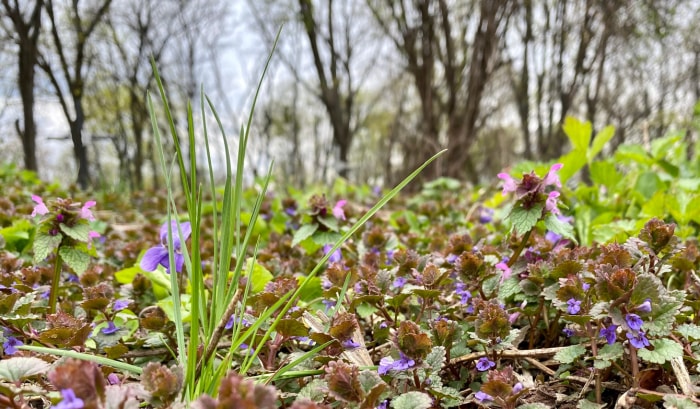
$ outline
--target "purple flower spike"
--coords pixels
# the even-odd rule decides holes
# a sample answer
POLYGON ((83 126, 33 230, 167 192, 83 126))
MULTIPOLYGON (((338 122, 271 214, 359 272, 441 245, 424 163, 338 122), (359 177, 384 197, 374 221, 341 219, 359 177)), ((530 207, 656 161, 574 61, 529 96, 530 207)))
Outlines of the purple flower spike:
POLYGON ((339 200, 335 205, 332 210, 332 212, 335 218, 341 220, 346 220, 346 217, 344 212, 343 207, 347 202, 346 200, 339 200))
POLYGON ((615 343, 616 339, 616 332, 618 325, 614 325, 610 324, 607 328, 603 328, 600 332, 600 337, 605 337, 608 344, 612 344, 615 343))
POLYGON ((389 357, 385 357, 381 359, 378 369, 378 374, 383 375, 387 374, 390 370, 399 371, 403 371, 415 366, 415 361, 409 358, 400 352, 400 359, 395 361, 389 357))
POLYGON ((638 331, 642 328, 643 322, 639 315, 631 313, 630 313, 625 316, 625 320, 631 330, 638 331))
POLYGON ((560 163, 556 163, 550 167, 550 169, 544 179, 544 185, 554 185, 559 188, 563 187, 562 186, 561 182, 557 173, 564 165, 560 163))
POLYGON ((495 367, 496 363, 490 360, 486 357, 482 357, 477 361, 476 366, 477 370, 480 371, 486 371, 494 367, 495 367))
POLYGON ((52 407, 56 409, 80 409, 84 408, 84 401, 76 396, 73 389, 62 389, 61 392, 63 399, 60 403, 52 407))
POLYGON ((95 218, 91 210, 89 210, 90 208, 95 206, 96 205, 96 201, 87 201, 81 208, 79 216, 84 219, 89 221, 93 221, 96 219, 95 218))
POLYGON ((116 312, 127 308, 132 300, 126 299, 119 299, 115 301, 114 301, 112 309, 116 312))
POLYGON ((16 353, 17 351, 17 347, 24 345, 21 341, 14 337, 8 337, 6 341, 3 344, 4 353, 7 355, 12 355, 16 353))
POLYGON ((636 310, 642 313, 650 313, 652 308, 651 303, 651 299, 647 298, 644 302, 637 307, 636 310))
POLYGON ((580 304, 581 306, 581 301, 573 298, 572 298, 567 301, 567 312, 572 315, 575 315, 579 313, 581 309, 580 304))
POLYGON ((558 209, 557 200, 560 195, 561 194, 557 191, 554 191, 550 192, 547 199, 546 200, 545 206, 548 211, 556 215, 560 214, 560 210, 558 209))

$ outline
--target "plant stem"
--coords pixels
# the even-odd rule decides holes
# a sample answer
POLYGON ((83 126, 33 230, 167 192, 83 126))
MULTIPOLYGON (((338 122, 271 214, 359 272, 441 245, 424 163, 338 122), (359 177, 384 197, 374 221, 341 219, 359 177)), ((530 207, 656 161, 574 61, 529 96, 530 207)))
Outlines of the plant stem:
MULTIPOLYGON (((592 354, 595 360, 597 357, 598 350, 596 341, 597 331, 593 330, 590 322, 587 322, 586 325, 587 332, 591 340, 591 346, 592 354)), ((602 396, 601 375, 599 371, 594 367, 593 369, 595 378, 595 387, 596 403, 600 404, 602 400, 602 396)))
POLYGON ((637 348, 629 344, 630 358, 633 382, 633 388, 639 388, 639 368, 637 356, 637 348))
POLYGON ((217 345, 223 333, 225 327, 229 319, 233 314, 237 306, 238 301, 242 293, 239 287, 231 300, 220 321, 208 342, 208 344, 204 354, 198 364, 196 369, 196 373, 199 374, 203 366, 203 364, 207 362, 217 348, 217 345))
MULTIPOLYGON (((62 259, 57 249, 55 256, 54 274, 52 279, 52 283, 50 292, 49 303, 49 314, 56 314, 56 307, 59 283, 62 270, 62 259)), ((60 245, 58 249, 60 250, 60 245)))
POLYGON ((534 229, 534 227, 531 229, 524 235, 520 245, 511 258, 509 259, 508 264, 507 262, 508 267, 512 267, 517 260, 527 244, 529 240, 531 234, 534 229))

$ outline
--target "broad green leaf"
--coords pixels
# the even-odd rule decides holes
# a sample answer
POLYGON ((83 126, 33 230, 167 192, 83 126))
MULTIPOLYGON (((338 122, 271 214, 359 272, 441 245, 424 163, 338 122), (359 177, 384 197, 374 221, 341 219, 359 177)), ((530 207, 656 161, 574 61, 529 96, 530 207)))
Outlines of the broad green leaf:
POLYGON ((692 400, 688 398, 675 395, 665 395, 663 399, 664 401, 663 407, 667 409, 698 409, 698 405, 695 404, 692 400))
POLYGON ((608 125, 595 135, 593 142, 590 148, 587 153, 587 158, 590 163, 610 140, 614 135, 615 131, 615 127, 611 125, 608 125))
POLYGON ((575 151, 586 152, 590 142, 592 131, 592 126, 590 122, 582 122, 575 118, 570 116, 567 116, 562 127, 565 133, 568 137, 575 151))
POLYGON ((374 387, 385 382, 380 377, 375 370, 373 371, 365 370, 360 372, 358 378, 362 389, 365 393, 369 393, 374 387))
POLYGON ((84 223, 79 223, 73 226, 69 226, 63 223, 62 222, 59 226, 62 231, 69 237, 73 238, 75 240, 83 242, 87 242, 89 239, 90 226, 84 223))
POLYGON ((655 161, 649 155, 641 145, 635 144, 623 144, 618 147, 614 155, 614 158, 616 162, 630 163, 635 162, 642 165, 649 166, 653 165, 655 161))
POLYGON ((281 319, 276 328, 281 335, 285 337, 304 337, 308 335, 309 331, 307 327, 300 321, 295 319, 281 319))
POLYGON ((685 298, 685 293, 679 290, 661 294, 657 303, 655 305, 652 298, 652 305, 651 320, 645 320, 644 329, 649 336, 667 336, 670 332, 685 298))
POLYGON ((689 340, 700 340, 700 326, 693 324, 681 324, 676 330, 685 338, 689 340))
POLYGON ((32 376, 46 373, 51 369, 51 365, 41 359, 33 357, 12 357, 14 358, 5 359, 0 361, 0 379, 10 382, 18 382, 24 379, 32 376))
POLYGON ((619 343, 615 343, 613 344, 607 344, 603 346, 600 350, 594 362, 594 367, 598 369, 603 369, 608 367, 611 365, 611 361, 617 360, 618 358, 622 357, 623 353, 623 346, 619 343))
POLYGON ((34 262, 39 263, 45 259, 60 243, 63 237, 61 234, 57 234, 54 236, 47 234, 44 232, 38 231, 34 239, 33 247, 34 255, 34 262))
POLYGON ((641 210, 640 214, 647 217, 657 217, 661 215, 665 214, 667 195, 664 191, 658 191, 647 201, 643 204, 641 210))
POLYGON ((672 150, 673 146, 683 141, 681 135, 670 135, 659 138, 656 138, 651 141, 651 149, 650 149, 652 156, 656 159, 662 159, 667 157, 672 150))
POLYGON ((577 358, 586 353, 586 348, 582 345, 578 344, 569 346, 558 352, 554 355, 554 359, 561 363, 569 364, 574 362, 577 358))
POLYGON ((342 237, 339 233, 331 231, 316 231, 311 237, 314 242, 319 245, 323 246, 328 244, 333 245, 342 237))
POLYGON ((320 227, 316 224, 304 224, 295 232, 291 246, 295 246, 305 239, 309 237, 320 227))
POLYGON ((539 203, 528 209, 521 207, 514 207, 508 217, 512 223, 517 233, 521 235, 532 229, 536 224, 540 218, 544 207, 544 203, 539 203))
POLYGON ((391 401, 391 407, 395 409, 427 409, 432 407, 432 398, 428 395, 424 393, 415 391, 411 391, 398 396, 391 401))
POLYGON ((654 349, 653 351, 647 348, 639 349, 638 354, 640 358, 648 362, 662 364, 670 360, 670 359, 683 356, 683 347, 676 342, 669 339, 662 338, 651 340, 650 342, 654 349))
POLYGON ((504 301, 512 296, 521 292, 520 282, 517 276, 514 275, 505 280, 501 283, 498 288, 498 299, 504 301))
POLYGON ((577 244, 577 241, 574 235, 574 230, 572 225, 566 222, 562 221, 554 214, 548 213, 544 220, 546 228, 550 231, 570 240, 577 244))
POLYGON ((332 216, 327 216, 325 217, 318 217, 319 222, 330 230, 336 232, 339 230, 338 222, 336 218, 332 216))
POLYGON ((659 177, 655 172, 645 172, 640 174, 635 185, 635 190, 643 195, 646 200, 650 199, 657 191, 661 190, 665 190, 665 186, 659 177))
POLYGON ((608 187, 609 189, 614 187, 622 180, 623 176, 616 168, 614 164, 610 161, 596 161, 591 163, 589 167, 591 179, 595 184, 608 187))
POLYGON ((246 264, 247 268, 243 273, 244 276, 248 276, 252 264, 252 272, 250 275, 252 281, 251 285, 251 289, 252 293, 257 293, 261 291, 265 288, 266 284, 271 281, 273 277, 272 273, 263 266, 251 257, 247 260, 246 264))
POLYGON ((442 368, 445 362, 446 356, 445 348, 442 346, 438 346, 433 348, 429 354, 425 357, 425 363, 429 366, 431 371, 435 373, 439 372, 442 368))
POLYGON ((88 254, 79 249, 73 247, 63 246, 59 250, 59 254, 64 262, 78 275, 82 274, 87 268, 90 262, 90 258, 88 254))
POLYGON ((0 236, 5 239, 6 248, 11 251, 22 252, 29 243, 30 233, 34 226, 26 219, 15 219, 11 225, 0 230, 0 236))
POLYGON ((563 164, 563 168, 558 172, 561 182, 564 184, 573 176, 583 168, 586 164, 586 158, 585 154, 579 151, 574 150, 560 157, 557 161, 558 162, 563 164))
POLYGON ((127 284, 132 283, 137 274, 141 273, 142 271, 140 267, 135 266, 120 270, 114 273, 115 280, 121 284, 127 284))
POLYGON ((326 381, 317 378, 312 380, 305 386, 300 390, 297 396, 299 398, 306 398, 311 400, 315 402, 322 402, 327 395, 327 385, 326 381))

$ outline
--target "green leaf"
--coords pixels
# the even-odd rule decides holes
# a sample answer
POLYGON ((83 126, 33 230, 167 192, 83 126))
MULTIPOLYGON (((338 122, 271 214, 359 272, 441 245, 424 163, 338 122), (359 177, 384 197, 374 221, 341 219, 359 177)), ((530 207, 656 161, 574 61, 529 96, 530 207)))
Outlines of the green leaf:
POLYGON ((442 368, 445 362, 446 356, 445 348, 442 346, 437 346, 431 350, 425 358, 425 362, 430 368, 433 373, 438 373, 442 368))
POLYGON ((646 200, 651 198, 657 191, 661 190, 665 190, 665 186, 659 177, 656 172, 645 172, 640 174, 635 185, 635 190, 642 194, 646 200))
POLYGON ((83 273, 87 268, 89 264, 90 259, 89 255, 82 251, 76 248, 66 246, 62 246, 59 250, 59 254, 62 259, 75 273, 79 275, 83 273))
POLYGON ((0 361, 0 379, 10 382, 19 382, 26 378, 48 372, 51 367, 48 363, 38 358, 32 357, 15 357, 0 361))
POLYGON ((318 217, 318 221, 323 225, 329 229, 329 230, 337 232, 339 229, 338 222, 336 218, 332 216, 327 216, 325 217, 318 217))
POLYGON ((312 235, 319 227, 317 224, 304 224, 295 232, 291 246, 295 246, 304 240, 312 235))
POLYGON ((562 127, 565 133, 568 137, 575 151, 587 152, 592 132, 592 126, 590 122, 582 122, 575 118, 570 116, 567 116, 562 127))
POLYGON ((370 392, 374 387, 380 384, 384 383, 380 376, 374 371, 365 370, 360 372, 358 378, 362 389, 366 394, 370 392))
POLYGON ((574 362, 577 358, 586 353, 586 348, 582 345, 578 344, 569 346, 558 352, 554 355, 554 359, 561 363, 569 364, 574 362))
POLYGON ((685 294, 682 290, 665 293, 662 293, 657 303, 652 297, 652 305, 651 320, 645 320, 644 329, 648 336, 667 336, 671 331, 677 315, 684 302, 685 294))
POLYGON ((300 390, 297 396, 299 400, 299 398, 306 398, 312 401, 317 402, 322 402, 328 393, 324 392, 327 391, 327 384, 325 380, 319 379, 314 379, 305 386, 300 390))
POLYGON ((248 275, 252 265, 252 273, 250 274, 250 278, 252 281, 251 285, 251 289, 252 293, 257 293, 261 291, 265 288, 266 284, 272 280, 273 276, 271 272, 251 257, 246 262, 247 269, 243 272, 244 277, 248 275))
POLYGON ((587 159, 590 163, 603 148, 612 138, 615 132, 615 127, 611 125, 608 125, 595 135, 592 145, 587 153, 587 159))
POLYGON ((653 351, 647 348, 639 349, 638 354, 640 358, 648 362, 662 364, 670 360, 670 359, 683 356, 683 348, 676 342, 669 339, 662 338, 649 341, 654 348, 653 351))
POLYGON ((589 167, 591 179, 595 184, 605 186, 612 189, 615 186, 622 180, 623 176, 616 168, 614 164, 610 161, 596 161, 591 163, 589 167))
POLYGON ((606 407, 608 405, 604 404, 597 404, 588 400, 584 399, 580 399, 582 400, 579 400, 577 405, 577 409, 601 409, 606 407))
POLYGON ((685 338, 689 340, 700 340, 700 326, 693 324, 681 324, 676 330, 685 338))
POLYGON ((618 358, 622 357, 624 349, 620 343, 615 343, 613 344, 607 344, 601 348, 594 362, 594 367, 598 369, 603 369, 608 367, 611 365, 611 361, 617 360, 618 358))
POLYGON ((550 409, 550 406, 540 403, 527 403, 529 404, 524 404, 517 407, 516 409, 550 409))
POLYGON ((89 238, 88 234, 90 230, 90 226, 84 223, 79 223, 71 227, 63 223, 58 226, 67 236, 75 240, 83 242, 87 242, 89 238))
POLYGON ((415 391, 411 391, 398 396, 391 401, 391 407, 395 409, 427 409, 432 407, 432 398, 428 395, 424 393, 415 391))
POLYGON ((33 247, 34 255, 34 262, 38 263, 44 260, 59 245, 61 241, 63 236, 59 234, 53 236, 48 234, 44 232, 38 231, 34 239, 33 247))
POLYGON ((561 182, 564 184, 574 175, 582 169, 586 164, 586 158, 585 154, 579 151, 574 150, 559 158, 557 161, 558 162, 563 164, 563 168, 558 172, 561 182))
POLYGON ((7 249, 11 251, 22 252, 29 242, 30 232, 33 228, 33 225, 26 219, 18 219, 13 221, 12 225, 4 228, 0 230, 0 234, 6 243, 7 249))
POLYGON ((544 203, 538 203, 529 209, 525 209, 523 206, 514 207, 508 217, 511 221, 517 233, 521 235, 532 229, 536 224, 540 218, 544 207, 544 203))
POLYGON ((137 274, 141 273, 142 271, 139 267, 135 266, 124 269, 120 270, 114 273, 115 280, 121 284, 127 284, 132 283, 137 274))
POLYGON ((309 331, 306 327, 301 321, 294 319, 283 319, 279 321, 276 329, 282 336, 289 337, 297 336, 298 337, 303 337, 308 335, 309 331))
POLYGON ((574 230, 572 225, 566 222, 562 221, 555 215, 551 213, 548 213, 545 219, 545 225, 548 230, 574 242, 574 243, 578 243, 574 235, 574 230))
POLYGON ((343 237, 339 233, 331 231, 316 231, 311 237, 314 242, 319 245, 323 246, 328 244, 333 245, 343 237))
POLYGON ((669 409, 698 409, 698 407, 691 399, 674 395, 665 395, 663 399, 664 401, 663 407, 669 409))

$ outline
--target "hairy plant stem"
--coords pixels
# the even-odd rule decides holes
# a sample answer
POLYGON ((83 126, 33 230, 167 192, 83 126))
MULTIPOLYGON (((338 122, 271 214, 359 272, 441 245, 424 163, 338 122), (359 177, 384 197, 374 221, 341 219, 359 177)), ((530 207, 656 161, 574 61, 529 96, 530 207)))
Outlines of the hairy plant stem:
POLYGON ((512 267, 518 259, 520 255, 526 246, 529 240, 531 234, 534 229, 534 227, 527 232, 526 232, 522 239, 522 240, 519 247, 518 248, 512 256, 507 263, 508 267, 512 267))
POLYGON ((56 251, 55 258, 54 273, 52 279, 49 301, 49 314, 56 314, 56 307, 59 283, 62 270, 62 259, 60 255, 59 256, 60 245, 56 251))
POLYGON ((238 301, 242 293, 240 288, 238 288, 231 300, 220 321, 212 335, 211 339, 209 339, 207 347, 201 360, 197 363, 196 374, 199 375, 204 363, 208 361, 216 350, 217 349, 217 345, 224 331, 226 324, 233 314, 237 306, 238 301))
POLYGON ((633 388, 639 388, 639 367, 636 347, 635 347, 630 344, 629 347, 630 355, 630 359, 632 374, 633 388))
MULTIPOLYGON (((598 353, 598 347, 596 341, 597 335, 597 331, 593 329, 591 323, 587 321, 586 326, 587 332, 591 340, 591 348, 594 361, 597 357, 598 353)), ((601 375, 597 368, 593 368, 595 379, 595 387, 596 403, 601 405, 602 399, 602 392, 601 375)))

